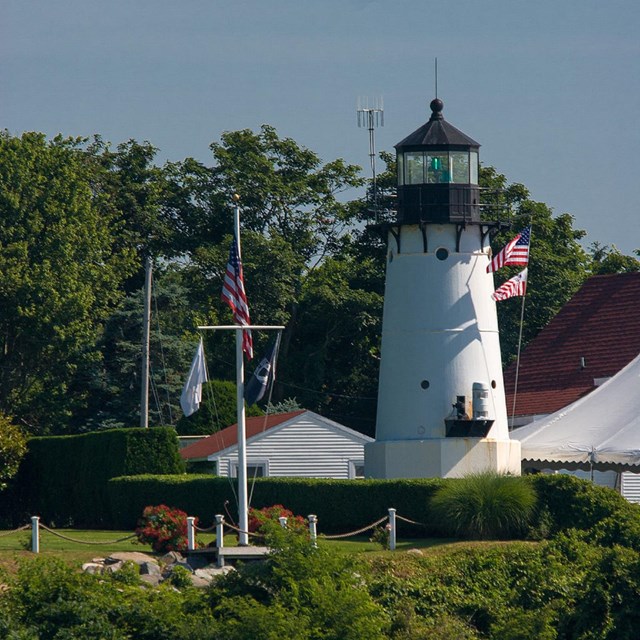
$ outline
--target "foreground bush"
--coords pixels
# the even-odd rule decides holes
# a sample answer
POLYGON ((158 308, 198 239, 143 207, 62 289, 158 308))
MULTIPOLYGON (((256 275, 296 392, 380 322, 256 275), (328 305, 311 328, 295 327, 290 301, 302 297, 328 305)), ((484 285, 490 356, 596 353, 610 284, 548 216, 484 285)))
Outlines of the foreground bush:
POLYGON ((219 638, 203 593, 190 589, 181 593, 169 586, 146 590, 138 580, 132 583, 119 579, 117 574, 96 576, 82 573, 59 560, 38 557, 20 562, 17 575, 3 577, 1 581, 9 587, 0 592, 0 637, 15 640, 128 640, 132 638, 139 640, 213 640, 219 638))
POLYGON ((469 538, 492 539, 510 539, 523 534, 526 530, 536 504, 536 495, 532 486, 524 478, 500 474, 493 472, 483 472, 447 482, 432 497, 430 505, 434 514, 450 534, 469 538))
POLYGON ((273 638, 285 638, 289 640, 382 640, 388 637, 388 618, 380 605, 371 596, 366 587, 366 567, 351 558, 331 552, 324 548, 314 548, 303 533, 281 528, 277 522, 268 521, 263 524, 268 545, 274 550, 266 562, 243 565, 238 571, 229 573, 210 588, 210 603, 222 640, 267 640, 273 638))
POLYGON ((142 544, 150 544, 154 551, 164 553, 177 550, 187 549, 187 514, 181 510, 168 507, 164 505, 146 507, 135 531, 138 541, 142 544))

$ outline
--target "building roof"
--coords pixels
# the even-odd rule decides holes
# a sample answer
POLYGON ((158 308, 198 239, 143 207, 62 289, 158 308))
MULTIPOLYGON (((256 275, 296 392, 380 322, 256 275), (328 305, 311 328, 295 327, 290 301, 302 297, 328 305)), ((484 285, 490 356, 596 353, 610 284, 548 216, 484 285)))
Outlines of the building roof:
POLYGON ((396 145, 396 149, 401 148, 419 146, 445 146, 480 147, 479 143, 474 140, 452 125, 445 120, 442 115, 443 103, 438 99, 431 101, 432 116, 427 122, 396 145))
MULTIPOLYGON (((596 388, 596 380, 613 376, 640 353, 640 273, 626 273, 591 277, 551 321, 521 353, 515 416, 548 414, 568 405, 596 388)), ((506 370, 504 376, 508 414, 512 413, 516 366, 514 361, 506 370)))
POLYGON ((529 424, 511 432, 511 437, 520 441, 522 458, 526 466, 541 469, 569 469, 580 468, 586 470, 640 470, 640 396, 637 392, 640 375, 640 355, 624 368, 602 385, 586 396, 550 415, 540 418, 529 424))
MULTIPOLYGON (((237 423, 236 423, 199 441, 180 450, 180 454, 183 459, 200 459, 237 444, 237 423)), ((261 433, 279 425, 306 412, 305 409, 295 411, 265 416, 250 417, 246 419, 246 434, 247 440, 261 433)))

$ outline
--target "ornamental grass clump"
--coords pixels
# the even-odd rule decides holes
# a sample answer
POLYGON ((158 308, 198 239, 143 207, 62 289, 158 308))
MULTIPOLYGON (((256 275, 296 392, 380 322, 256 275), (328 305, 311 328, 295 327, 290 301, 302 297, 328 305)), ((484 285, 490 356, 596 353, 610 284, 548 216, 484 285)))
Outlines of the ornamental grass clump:
POLYGON ((463 478, 449 480, 432 496, 430 503, 431 510, 446 532, 455 536, 476 539, 511 539, 525 534, 537 501, 535 490, 524 478, 488 471, 469 475, 463 478))

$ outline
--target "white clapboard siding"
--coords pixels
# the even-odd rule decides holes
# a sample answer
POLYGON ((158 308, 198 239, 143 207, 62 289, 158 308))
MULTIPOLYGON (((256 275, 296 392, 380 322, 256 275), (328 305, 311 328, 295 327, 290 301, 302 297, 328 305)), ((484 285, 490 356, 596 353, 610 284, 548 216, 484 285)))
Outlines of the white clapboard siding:
MULTIPOLYGON (((350 463, 362 464, 364 460, 364 444, 371 439, 311 412, 306 412, 291 420, 268 430, 248 440, 247 445, 247 465, 262 463, 266 465, 266 476, 290 476, 336 478, 350 478, 350 463)), ((217 460, 218 475, 235 475, 233 470, 237 463, 237 445, 212 455, 210 459, 217 460)))
POLYGON ((640 503, 640 473, 624 472, 621 475, 621 495, 630 502, 636 503, 640 503))

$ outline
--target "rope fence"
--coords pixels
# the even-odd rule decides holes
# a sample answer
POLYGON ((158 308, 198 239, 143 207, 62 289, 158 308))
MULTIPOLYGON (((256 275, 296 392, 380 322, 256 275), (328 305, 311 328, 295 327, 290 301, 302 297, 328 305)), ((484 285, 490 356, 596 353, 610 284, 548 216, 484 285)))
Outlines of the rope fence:
POLYGON ((323 535, 323 538, 328 540, 335 539, 342 539, 359 535, 365 532, 373 529, 389 518, 385 516, 371 524, 360 529, 351 532, 340 534, 327 535, 323 535))
POLYGON ((31 524, 26 524, 13 530, 0 533, 0 538, 6 537, 22 531, 27 530, 31 528, 31 524))
POLYGON ((403 521, 404 522, 415 525, 424 527, 428 526, 424 523, 416 522, 416 521, 403 517, 399 515, 396 515, 396 518, 403 521))
POLYGON ((132 534, 115 540, 103 541, 91 541, 76 539, 49 528, 41 523, 39 527, 57 537, 77 544, 94 545, 106 545, 115 544, 136 538, 136 534, 132 534))
MULTIPOLYGON (((33 516, 30 523, 9 531, 0 532, 0 539, 24 531, 31 530, 31 550, 35 553, 39 553, 41 529, 54 536, 72 543, 93 546, 104 546, 117 544, 131 540, 137 537, 135 533, 112 540, 82 540, 65 534, 41 524, 39 516, 33 516)), ((220 550, 224 548, 224 529, 230 530, 240 534, 245 534, 255 540, 264 540, 264 535, 256 532, 244 531, 232 524, 225 522, 223 515, 215 515, 215 522, 211 527, 203 528, 196 526, 196 517, 187 517, 187 551, 194 551, 197 547, 195 538, 196 532, 207 533, 215 531, 215 546, 221 556, 220 550)), ((424 523, 418 522, 397 514, 395 509, 389 508, 388 514, 365 526, 349 532, 337 534, 321 534, 323 540, 340 540, 361 535, 387 522, 385 529, 388 534, 388 546, 391 551, 396 549, 396 521, 400 520, 411 525, 426 527, 424 523)), ((318 535, 317 528, 318 518, 312 514, 307 517, 311 542, 316 547, 318 535)), ((282 527, 287 528, 287 518, 282 516, 279 520, 282 527)))

